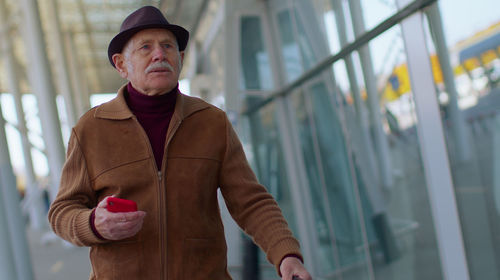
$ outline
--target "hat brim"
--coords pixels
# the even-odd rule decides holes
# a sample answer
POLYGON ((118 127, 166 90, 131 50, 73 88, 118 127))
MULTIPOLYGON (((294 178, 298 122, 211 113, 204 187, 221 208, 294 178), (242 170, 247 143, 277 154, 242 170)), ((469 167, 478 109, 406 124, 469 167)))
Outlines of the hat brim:
POLYGON ((147 24, 134 27, 123 31, 116 35, 111 41, 108 47, 108 58, 112 66, 116 67, 112 59, 112 56, 117 53, 121 53, 125 45, 130 39, 136 33, 145 29, 160 28, 168 30, 172 32, 176 38, 178 43, 179 51, 184 51, 187 45, 189 37, 189 33, 187 30, 180 26, 172 24, 147 24))

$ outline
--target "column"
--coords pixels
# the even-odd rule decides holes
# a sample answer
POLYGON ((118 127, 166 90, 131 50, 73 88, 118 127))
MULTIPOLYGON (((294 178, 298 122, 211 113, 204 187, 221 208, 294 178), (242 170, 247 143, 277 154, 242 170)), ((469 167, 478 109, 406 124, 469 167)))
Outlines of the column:
MULTIPOLYGON (((3 184, 0 180, 0 247, 0 270, 5 278, 6 279, 16 279, 16 275, 15 264, 13 257, 13 249, 11 245, 9 231, 8 232, 9 226, 7 219, 8 215, 6 206, 4 203, 5 199, 3 193, 3 184)), ((6 144, 6 141, 2 141, 4 133, 5 124, 3 120, 3 116, 1 112, 1 101, 0 103, 0 161, 1 163, 9 161, 9 158, 3 158, 8 156, 7 152, 8 148, 6 144)), ((2 12, 4 4, 3 0, 0 0, 0 12, 2 12)), ((5 25, 0 25, 0 28, 3 33, 5 25)), ((4 52, 0 52, 0 57, 5 57, 4 52)), ((0 168, 3 169, 3 165, 0 165, 0 168)), ((4 173, 0 170, 0 175, 4 173)), ((3 38, 0 36, 0 40, 3 38)))
MULTIPOLYGON (((74 95, 74 100, 76 119, 77 119, 90 109, 90 103, 89 90, 85 75, 85 71, 80 70, 83 69, 81 63, 76 55, 68 55, 68 65, 72 83, 72 87, 74 95)), ((75 50, 76 48, 74 41, 73 35, 71 31, 64 31, 64 38, 66 49, 71 50, 75 50)))
MULTIPOLYGON (((428 190, 429 198, 440 256, 443 275, 444 280, 469 280, 468 265, 466 259, 462 234, 453 187, 442 125, 436 96, 436 92, 428 50, 425 43, 426 38, 423 26, 423 14, 419 12, 402 21, 401 25, 403 38, 407 55, 409 73, 418 120, 417 127, 421 154, 428 190)), ((410 0, 397 0, 398 7, 403 7, 411 2, 410 0)))
MULTIPOLYGON (((361 136, 361 148, 359 157, 367 160, 359 160, 360 167, 362 167, 360 171, 367 182, 373 182, 373 184, 367 184, 369 188, 370 198, 374 213, 379 213, 385 210, 385 203, 383 197, 377 163, 367 122, 366 110, 361 95, 351 54, 344 58, 350 86, 356 112, 356 120, 361 136)), ((332 4, 334 11, 341 48, 348 44, 344 12, 342 5, 342 1, 338 0, 332 0, 332 4)))
MULTIPOLYGON (((9 278, 7 279, 29 280, 33 279, 32 267, 28 245, 26 237, 24 222, 20 206, 20 200, 19 193, 16 186, 16 179, 12 169, 5 131, 5 120, 4 122, 2 111, 0 105, 0 190, 2 199, 0 202, 0 212, 1 216, 6 217, 7 226, 1 230, 7 229, 8 234, 8 238, 3 240, 9 241, 13 253, 9 257, 13 259, 14 267, 18 278, 9 278)), ((1 6, 4 2, 0 0, 1 6)), ((9 252, 8 247, 6 252, 9 252)))
MULTIPOLYGON (((237 73, 234 68, 237 63, 233 63, 237 60, 236 47, 236 36, 235 32, 237 27, 234 10, 234 0, 224 1, 224 37, 226 49, 226 55, 224 63, 225 77, 224 85, 226 109, 229 118, 233 125, 237 126, 238 118, 238 114, 241 106, 238 94, 237 73)), ((219 200, 225 229, 228 246, 228 267, 238 267, 243 265, 243 243, 242 234, 237 225, 231 217, 223 200, 219 200)), ((194 45, 194 40, 189 44, 194 45)), ((201 60, 195 59, 197 63, 201 60)))
POLYGON ((65 106, 68 125, 70 128, 74 126, 76 122, 76 115, 74 103, 74 95, 72 90, 68 64, 64 41, 61 30, 61 24, 59 18, 59 13, 57 4, 57 0, 48 0, 47 2, 49 10, 49 22, 52 30, 51 39, 53 43, 57 67, 57 73, 59 84, 59 90, 63 97, 65 102, 65 106))
MULTIPOLYGON (((311 275, 317 275, 320 269, 317 267, 318 263, 316 260, 319 244, 318 235, 314 224, 313 203, 309 192, 309 188, 304 161, 300 146, 300 139, 298 139, 298 131, 292 120, 296 119, 293 114, 293 109, 286 97, 280 97, 274 100, 276 111, 277 125, 278 127, 285 165, 290 191, 298 228, 298 232, 306 266, 311 275)), ((262 2, 259 6, 263 19, 264 41, 267 42, 266 46, 269 50, 270 62, 274 84, 278 88, 284 86, 286 80, 284 71, 280 71, 281 57, 276 39, 280 37, 275 34, 275 29, 272 24, 272 18, 270 2, 262 2)))
POLYGON ((59 187, 59 183, 61 172, 65 159, 65 154, 61 129, 55 98, 56 93, 49 64, 39 12, 38 6, 36 0, 23 0, 19 2, 23 6, 25 29, 25 39, 28 52, 28 56, 31 62, 30 85, 37 97, 43 134, 49 165, 51 179, 50 190, 50 196, 52 201, 55 197, 59 187))
MULTIPOLYGON (((8 230, 7 213, 6 209, 4 205, 0 205, 0 270, 2 274, 5 279, 16 279, 16 275, 15 264, 13 258, 13 252, 11 244, 8 230)), ((0 190, 0 203, 4 201, 3 193, 0 190)), ((0 147, 0 149, 7 149, 7 147, 0 147)))
POLYGON ((449 99, 450 118, 452 126, 452 130, 455 142, 456 143, 455 148, 459 161, 462 162, 469 160, 471 157, 471 152, 467 134, 465 121, 461 112, 458 106, 458 93, 455 84, 453 69, 452 69, 442 22, 441 15, 439 9, 438 3, 433 3, 426 11, 433 40, 435 44, 441 70, 443 75, 446 92, 448 93, 449 99))
POLYGON ((42 229, 47 225, 46 212, 40 190, 37 183, 31 156, 31 145, 28 138, 24 112, 21 99, 22 95, 19 88, 18 70, 16 66, 15 56, 13 51, 12 44, 7 27, 8 17, 5 9, 3 6, 3 0, 0 0, 0 18, 6 19, 6 21, 0 22, 0 26, 3 22, 3 27, 0 27, 4 32, 0 32, 0 41, 2 45, 3 52, 3 56, 5 59, 5 69, 11 93, 14 96, 18 123, 18 128, 21 135, 26 182, 26 188, 27 190, 25 199, 28 203, 30 220, 32 228, 38 230, 42 229))
MULTIPOLYGON (((377 153, 379 164, 379 169, 382 185, 386 188, 392 187, 393 183, 392 172, 389 154, 389 150, 387 138, 382 126, 381 111, 380 112, 379 95, 377 89, 375 74, 373 68, 372 60, 368 45, 365 45, 358 50, 360 59, 366 88, 370 123, 373 130, 375 149, 377 153)), ((366 31, 361 7, 360 0, 348 0, 352 19, 355 36, 358 37, 366 31)))

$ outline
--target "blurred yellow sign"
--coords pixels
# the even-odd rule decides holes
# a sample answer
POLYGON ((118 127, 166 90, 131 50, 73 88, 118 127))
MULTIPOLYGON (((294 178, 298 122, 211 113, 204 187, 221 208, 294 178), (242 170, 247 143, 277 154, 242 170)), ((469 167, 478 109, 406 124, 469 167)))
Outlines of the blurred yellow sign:
MULTIPOLYGON (((473 69, 487 65, 496 59, 500 58, 500 46, 498 42, 498 34, 500 34, 500 21, 466 39, 458 43, 456 47, 460 50, 460 56, 464 55, 463 61, 461 58, 461 64, 454 67, 454 74, 457 75, 463 74, 467 71, 472 71, 473 69), (467 54, 463 53, 465 51, 469 52, 467 54)), ((402 95, 411 90, 408 72, 406 64, 400 64, 394 68, 392 73, 388 79, 384 88, 383 96, 386 100, 391 101, 398 99, 402 95)), ((443 78, 441 69, 437 55, 433 54, 430 58, 435 84, 443 83, 443 78)))
MULTIPOLYGON (((402 95, 410 91, 411 87, 410 80, 406 63, 404 63, 395 67, 391 75, 388 79, 387 83, 384 89, 383 95, 386 100, 391 101, 398 99, 402 95)), ((442 73, 437 55, 432 55, 430 59, 435 83, 443 83, 443 78, 442 73)))
POLYGON ((398 66, 396 66, 393 70, 392 74, 388 79, 387 83, 385 87, 383 96, 388 100, 391 101, 398 99, 401 95, 411 90, 408 72, 406 63, 398 66))

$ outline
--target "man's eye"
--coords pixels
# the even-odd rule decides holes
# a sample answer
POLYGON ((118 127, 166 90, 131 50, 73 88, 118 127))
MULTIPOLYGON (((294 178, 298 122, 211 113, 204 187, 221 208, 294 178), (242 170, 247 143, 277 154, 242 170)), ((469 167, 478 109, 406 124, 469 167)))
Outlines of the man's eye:
POLYGON ((150 49, 150 45, 143 45, 139 48, 145 50, 146 50, 150 49))
POLYGON ((162 45, 164 46, 163 47, 168 49, 169 48, 173 47, 172 46, 171 44, 167 43, 162 45))

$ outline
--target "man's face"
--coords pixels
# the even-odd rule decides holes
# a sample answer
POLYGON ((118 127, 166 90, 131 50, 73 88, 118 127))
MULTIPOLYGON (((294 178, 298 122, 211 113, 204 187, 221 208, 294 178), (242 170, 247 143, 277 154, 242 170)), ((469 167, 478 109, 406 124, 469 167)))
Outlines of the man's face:
POLYGON ((134 88, 140 92, 147 95, 158 95, 166 93, 172 90, 177 84, 181 69, 184 56, 184 52, 179 52, 176 38, 171 31, 163 29, 145 29, 135 34, 127 43, 121 53, 113 55, 112 59, 121 76, 129 80, 134 88))

